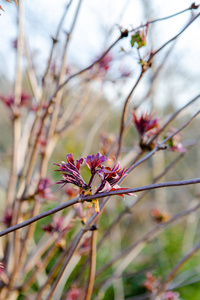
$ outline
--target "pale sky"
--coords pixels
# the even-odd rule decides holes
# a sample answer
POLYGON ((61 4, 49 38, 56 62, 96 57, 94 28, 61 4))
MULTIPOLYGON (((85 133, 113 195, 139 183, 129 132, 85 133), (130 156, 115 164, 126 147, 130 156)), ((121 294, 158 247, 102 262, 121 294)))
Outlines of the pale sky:
MULTIPOLYGON (((108 0, 83 0, 80 15, 73 34, 69 50, 69 63, 76 63, 77 66, 84 67, 93 61, 115 38, 119 33, 115 25, 111 40, 106 39, 105 35, 116 23, 128 29, 133 28, 150 20, 170 15, 180 11, 190 6, 194 2, 187 0, 108 0), (142 3, 145 4, 147 12, 145 12, 142 3)), ((183 102, 188 100, 189 95, 194 96, 199 92, 200 70, 200 40, 199 36, 200 28, 200 18, 185 31, 176 44, 168 63, 175 69, 172 73, 173 80, 170 84, 173 88, 178 90, 177 101, 180 101, 179 97, 184 98, 183 102), (179 77, 175 78, 176 71, 191 77, 191 85, 188 91, 181 91, 181 86, 184 86, 179 77)), ((35 0, 33 1, 23 0, 25 7, 25 30, 28 43, 37 56, 36 66, 42 71, 47 60, 51 45, 51 36, 54 36, 58 22, 68 1, 64 0, 55 1, 43 0, 35 0)), ((15 53, 11 46, 11 41, 15 39, 17 34, 16 25, 16 8, 14 3, 10 4, 4 1, 3 6, 6 12, 2 12, 0 18, 0 58, 1 62, 0 69, 0 73, 4 75, 5 69, 7 78, 12 78, 14 74, 15 64, 15 53)), ((186 23, 191 15, 190 11, 172 19, 160 22, 153 25, 153 42, 155 49, 160 46, 175 35, 186 23)), ((72 12, 79 1, 74 0, 63 29, 67 30, 71 21, 72 12)), ((135 76, 137 75, 137 64, 133 58, 129 62, 131 69, 136 69, 135 76)), ((130 42, 130 38, 123 41, 123 47, 128 49, 130 42)), ((166 85, 162 82, 160 85, 160 97, 162 98, 163 88, 165 91, 166 85)), ((119 53, 120 46, 117 45, 112 51, 119 53)), ((162 54, 157 57, 158 65, 162 54)), ((135 79, 131 78, 131 86, 135 79)), ((124 85, 125 93, 128 86, 124 85)), ((61 35, 64 40, 64 33, 61 35)))

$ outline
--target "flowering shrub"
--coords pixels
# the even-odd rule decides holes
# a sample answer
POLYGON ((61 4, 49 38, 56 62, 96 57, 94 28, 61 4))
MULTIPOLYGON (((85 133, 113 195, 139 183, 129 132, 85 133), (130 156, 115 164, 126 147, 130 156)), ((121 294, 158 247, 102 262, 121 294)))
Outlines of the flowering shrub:
MULTIPOLYGON (((45 14, 24 9, 24 1, 19 1, 15 19, 18 35, 9 43, 13 55, 6 54, 1 57, 16 59, 14 81, 5 68, 2 72, 0 102, 1 112, 0 166, 1 170, 0 187, 1 203, 0 262, 0 299, 17 300, 23 299, 48 300, 132 299, 171 300, 185 299, 187 287, 196 300, 200 298, 198 272, 200 243, 198 239, 198 213, 200 205, 197 200, 200 178, 195 178, 199 172, 199 111, 196 104, 200 97, 199 93, 178 109, 173 101, 181 98, 177 90, 183 90, 185 98, 198 85, 193 70, 184 77, 184 85, 180 87, 181 83, 179 70, 183 70, 183 59, 179 60, 188 50, 176 56, 176 61, 166 63, 175 47, 166 47, 177 41, 199 17, 199 4, 193 4, 169 16, 148 21, 135 27, 125 28, 121 24, 110 29, 105 44, 97 48, 105 50, 89 64, 80 69, 79 63, 89 38, 88 31, 82 35, 78 20, 84 1, 68 1, 51 41, 51 50, 47 46, 32 50, 31 45, 37 46, 35 35, 27 31, 37 14, 38 21, 42 14, 41 29, 49 28, 45 14), (160 32, 165 40, 164 30, 158 27, 155 35, 153 23, 159 23, 189 13, 191 17, 179 32, 167 29, 168 35, 174 31, 174 35, 160 45, 160 32), (175 94, 170 84, 173 79, 178 87, 175 94), (159 80, 165 79, 166 95, 160 97, 165 92, 159 80), (157 94, 164 103, 156 107, 157 94), (74 34, 78 34, 77 47, 73 43, 74 34), (187 76, 192 78, 187 88, 187 76), (33 12, 31 18, 23 14, 33 12), (45 59, 40 60, 45 48, 45 59), (66 161, 59 162, 66 154, 66 161), (120 195, 126 201, 118 201, 120 195), (154 113, 146 112, 149 107, 154 113), (155 42, 152 48, 151 38, 155 42), (71 59, 78 52, 78 57, 71 59), (136 93, 138 85, 141 89, 136 93), (24 21, 29 23, 24 27, 24 21)), ((193 48, 196 41, 191 33, 187 46, 193 48)), ((122 14, 135 1, 126 1, 122 14)), ((101 41, 98 32, 91 37, 101 41)), ((51 21, 53 27, 57 15, 51 21)), ((92 47, 86 51, 92 53, 92 47)))

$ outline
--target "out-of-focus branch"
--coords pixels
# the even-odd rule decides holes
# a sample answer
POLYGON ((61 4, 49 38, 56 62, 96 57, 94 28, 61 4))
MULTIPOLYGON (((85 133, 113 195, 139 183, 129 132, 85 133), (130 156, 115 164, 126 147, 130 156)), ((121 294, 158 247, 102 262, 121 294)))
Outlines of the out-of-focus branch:
POLYGON ((145 64, 143 64, 142 70, 138 79, 136 83, 130 93, 126 99, 123 110, 122 115, 120 127, 119 140, 118 146, 117 157, 119 156, 121 148, 123 134, 125 121, 126 121, 127 108, 130 101, 130 99, 135 89, 138 84, 144 73, 151 65, 153 57, 158 53, 165 47, 170 43, 178 38, 199 16, 200 14, 199 12, 197 15, 191 18, 191 19, 184 27, 179 33, 169 40, 164 44, 157 50, 156 51, 151 53, 149 57, 149 58, 145 64))
POLYGON ((84 233, 84 230, 80 230, 76 238, 73 243, 68 255, 63 263, 63 264, 59 273, 55 280, 51 289, 51 291, 47 297, 48 300, 52 300, 53 298, 53 296, 56 290, 62 276, 70 260, 74 253, 77 249, 80 244, 81 239, 84 233))
POLYGON ((56 34, 54 38, 53 39, 52 47, 51 50, 48 62, 47 67, 45 71, 45 73, 42 80, 44 85, 44 83, 45 81, 49 71, 50 65, 51 67, 52 58, 55 46, 58 40, 59 35, 64 22, 66 16, 69 8, 73 1, 74 0, 70 0, 64 11, 63 15, 58 26, 56 34))
MULTIPOLYGON (((148 232, 140 239, 132 245, 125 249, 117 256, 110 261, 97 271, 96 276, 97 277, 101 274, 107 269, 114 264, 123 258, 125 258, 133 251, 138 247, 140 248, 142 245, 144 246, 146 242, 150 241, 151 239, 155 237, 166 227, 180 220, 184 217, 200 209, 200 205, 199 203, 192 208, 179 213, 170 219, 169 221, 159 224, 148 232)), ((111 281, 116 277, 120 276, 122 272, 123 268, 120 267, 120 275, 117 269, 111 281)), ((123 264, 122 262, 121 267, 123 264)), ((109 281, 110 283, 110 278, 109 281)))
POLYGON ((186 262, 194 256, 200 249, 200 243, 199 241, 189 253, 188 253, 183 257, 181 259, 173 268, 167 276, 163 283, 161 285, 156 294, 157 295, 153 295, 152 300, 159 300, 160 298, 159 296, 166 291, 168 285, 173 279, 186 262))
POLYGON ((127 114, 128 105, 129 105, 131 98, 132 95, 140 81, 145 71, 145 67, 144 69, 143 67, 138 78, 136 82, 130 92, 125 101, 122 114, 120 126, 119 140, 118 143, 117 158, 120 154, 122 143, 122 139, 124 131, 126 118, 127 114))
POLYGON ((135 31, 141 28, 143 28, 149 26, 149 24, 151 24, 162 21, 175 17, 190 10, 194 10, 198 9, 200 5, 198 4, 192 3, 191 6, 177 13, 170 15, 166 17, 160 18, 155 19, 151 21, 149 21, 143 25, 141 25, 131 30, 130 32, 135 31))
POLYGON ((37 80, 36 72, 33 65, 31 56, 30 51, 29 47, 28 49, 27 41, 25 41, 24 46, 25 54, 27 62, 27 71, 30 84, 31 88, 31 90, 37 102, 41 99, 42 92, 37 80))
MULTIPOLYGON (((11 227, 15 230, 22 228, 35 222, 45 217, 55 213, 59 211, 75 204, 80 202, 80 198, 78 195, 78 197, 74 199, 60 205, 55 208, 52 209, 42 213, 26 221, 16 225, 15 225, 11 227)), ((0 232, 0 236, 2 236, 13 231, 14 230, 9 230, 12 228, 10 227, 0 232), (4 234, 1 234, 2 233, 4 234)))
MULTIPOLYGON (((46 266, 49 262, 50 257, 54 255, 58 249, 60 240, 61 240, 65 237, 66 233, 65 231, 61 232, 57 232, 52 235, 48 235, 47 239, 47 235, 44 235, 35 249, 33 249, 32 253, 29 254, 29 257, 25 264, 23 269, 21 272, 20 276, 24 277, 23 276, 23 275, 28 273, 31 271, 30 277, 26 280, 24 282, 21 288, 21 290, 25 290, 26 289, 36 280, 37 276, 41 276, 39 275, 44 272, 46 266), (37 262, 41 262, 38 264, 37 266, 37 262), (34 268, 35 265, 35 270, 34 268)), ((74 216, 75 212, 74 210, 70 210, 70 211, 65 217, 64 222, 65 226, 69 226, 71 223, 74 216)), ((54 267, 52 271, 52 275, 49 274, 49 279, 47 283, 50 282, 60 264, 60 260, 57 260, 58 265, 55 264, 54 263, 54 267)), ((62 258, 61 259, 61 263, 64 258, 68 252, 70 247, 66 247, 63 251, 64 253, 62 258)))
POLYGON ((58 86, 55 92, 52 96, 50 100, 51 101, 55 98, 58 92, 72 79, 82 74, 93 67, 95 65, 101 61, 109 52, 124 36, 121 34, 119 38, 103 53, 101 57, 96 60, 91 64, 85 68, 75 73, 67 78, 63 83, 58 86))
MULTIPOLYGON (((141 195, 137 197, 136 201, 131 205, 127 207, 114 219, 112 223, 99 242, 97 246, 97 249, 99 249, 103 243, 108 237, 111 233, 112 231, 115 227, 125 215, 132 212, 132 208, 136 206, 136 204, 138 204, 150 190, 146 190, 148 191, 144 191, 141 195)), ((185 153, 181 153, 178 157, 167 166, 164 171, 161 172, 152 182, 153 185, 155 183, 159 180, 169 171, 185 156, 185 153)))
POLYGON ((85 144, 85 147, 82 153, 81 157, 85 157, 89 151, 92 145, 93 140, 96 133, 99 129, 102 124, 106 119, 108 117, 109 111, 106 111, 106 113, 104 108, 104 112, 100 113, 99 116, 94 124, 91 128, 89 132, 88 133, 85 144))
POLYGON ((70 119, 69 118, 64 121, 64 114, 61 118, 56 129, 56 134, 58 134, 61 138, 73 130, 83 121, 85 117, 92 109, 100 98, 101 94, 102 96, 102 91, 101 91, 93 96, 89 92, 84 95, 82 95, 82 100, 78 101, 75 106, 73 112, 71 112, 70 119))
POLYGON ((163 126, 155 136, 153 136, 149 143, 150 144, 163 132, 180 113, 185 109, 192 104, 197 100, 199 99, 200 95, 197 95, 196 97, 191 100, 185 105, 182 107, 172 115, 169 119, 163 126))
POLYGON ((88 284, 87 286, 85 300, 90 300, 92 295, 93 288, 95 275, 96 265, 96 252, 97 234, 97 230, 94 230, 92 233, 91 239, 91 243, 90 260, 90 268, 89 273, 88 284))
POLYGON ((150 57, 150 58, 154 56, 159 52, 170 43, 176 39, 191 25, 200 15, 200 13, 197 14, 191 18, 191 19, 184 27, 179 33, 169 40, 158 49, 153 53, 152 54, 150 57))
POLYGON ((153 91, 157 81, 158 76, 167 62, 170 55, 175 45, 176 40, 167 52, 162 60, 162 61, 159 66, 158 66, 151 79, 151 85, 148 91, 140 101, 135 105, 134 104, 133 110, 137 110, 142 104, 145 100, 149 98, 153 91))
MULTIPOLYGON (((24 14, 23 1, 20 1, 18 8, 18 29, 17 50, 16 65, 15 82, 14 99, 14 103, 16 106, 16 110, 19 109, 21 101, 22 83, 22 59, 23 55, 24 37, 24 14)), ((21 127, 20 115, 19 111, 14 111, 13 130, 13 151, 12 160, 11 175, 10 177, 6 202, 8 206, 12 205, 12 204, 14 200, 16 180, 17 180, 17 171, 18 167, 17 165, 18 155, 19 141, 20 143, 21 127)))
POLYGON ((200 109, 198 112, 197 110, 197 114, 196 112, 193 117, 181 127, 169 136, 163 140, 161 144, 164 144, 174 136, 177 134, 189 125, 200 113, 200 109))
MULTIPOLYGON (((57 123, 60 106, 63 93, 63 90, 60 90, 57 94, 55 101, 54 109, 53 110, 50 125, 48 131, 48 133, 45 150, 44 151, 41 164, 41 177, 45 177, 48 164, 48 163, 51 153, 56 143, 56 141, 52 143, 53 137, 54 139, 55 130, 57 123)), ((66 42, 63 55, 59 78, 58 79, 58 85, 62 82, 66 72, 67 60, 67 55, 69 42, 74 28, 76 23, 81 6, 83 0, 79 0, 73 21, 71 27, 70 31, 67 34, 66 42)))
POLYGON ((55 277, 58 272, 59 268, 63 265, 63 261, 65 260, 67 255, 72 252, 71 251, 71 250, 74 244, 74 242, 77 242, 77 238, 79 237, 79 241, 80 241, 85 232, 85 231, 81 229, 76 237, 72 241, 70 247, 67 247, 60 255, 56 262, 53 266, 50 272, 49 273, 45 283, 42 286, 39 291, 37 295, 36 300, 41 300, 42 298, 43 293, 55 277))
POLYGON ((20 288, 20 290, 23 291, 27 290, 36 280, 38 273, 44 271, 49 262, 55 254, 56 252, 57 247, 56 246, 56 239, 55 242, 46 252, 41 261, 40 262, 40 258, 37 262, 38 263, 34 265, 31 271, 32 271, 30 275, 27 280, 26 279, 24 283, 20 288))
POLYGON ((26 192, 26 189, 29 183, 32 174, 33 168, 35 164, 35 160, 37 155, 38 143, 40 137, 42 133, 46 118, 52 113, 51 106, 54 102, 53 100, 50 106, 47 108, 44 114, 42 112, 45 99, 46 79, 51 64, 53 53, 55 46, 57 40, 65 18, 69 8, 73 0, 69 2, 70 3, 66 6, 66 10, 65 10, 58 26, 55 38, 54 37, 53 42, 48 62, 42 81, 42 93, 38 109, 36 115, 34 123, 31 130, 30 135, 29 145, 23 170, 22 173, 22 178, 25 178, 25 185, 23 181, 19 188, 18 196, 19 198, 23 198, 26 192), (40 121, 40 126, 39 132, 37 128, 39 124, 40 121), (38 132, 37 134, 34 132, 38 132))
MULTIPOLYGON (((22 86, 22 65, 24 42, 24 4, 21 0, 18 7, 18 30, 17 49, 16 68, 15 79, 14 102, 15 108, 13 112, 13 149, 12 160, 11 173, 9 182, 8 187, 7 198, 6 202, 9 210, 12 206, 13 215, 12 216, 12 224, 17 223, 18 219, 18 207, 15 202, 16 192, 16 187, 18 176, 18 168, 19 150, 21 131, 20 106, 21 102, 22 86)), ((10 266, 12 268, 11 274, 8 286, 9 287, 5 298, 9 298, 9 294, 13 284, 17 266, 19 258, 20 248, 20 239, 18 233, 14 235, 14 240, 13 237, 9 239, 10 242, 7 248, 6 253, 6 257, 8 254, 8 259, 9 263, 12 263, 12 266, 7 265, 9 270, 10 266), (14 262, 13 258, 14 256, 14 262)))

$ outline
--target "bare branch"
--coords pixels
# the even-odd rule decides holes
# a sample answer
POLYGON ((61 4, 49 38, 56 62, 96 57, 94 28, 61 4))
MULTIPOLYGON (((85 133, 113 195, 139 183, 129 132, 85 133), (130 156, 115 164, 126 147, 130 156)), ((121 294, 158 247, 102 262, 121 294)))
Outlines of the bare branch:
POLYGON ((196 178, 196 179, 185 180, 181 181, 174 181, 162 183, 153 184, 145 186, 129 189, 117 190, 105 193, 101 193, 94 195, 84 196, 80 196, 76 198, 58 206, 57 207, 42 213, 28 220, 21 223, 8 228, 0 232, 0 237, 24 227, 45 217, 53 214, 68 207, 80 202, 82 203, 86 201, 90 203, 93 199, 97 199, 103 198, 109 196, 125 194, 132 193, 140 192, 142 191, 156 189, 166 187, 182 186, 196 184, 200 183, 200 178, 196 178))

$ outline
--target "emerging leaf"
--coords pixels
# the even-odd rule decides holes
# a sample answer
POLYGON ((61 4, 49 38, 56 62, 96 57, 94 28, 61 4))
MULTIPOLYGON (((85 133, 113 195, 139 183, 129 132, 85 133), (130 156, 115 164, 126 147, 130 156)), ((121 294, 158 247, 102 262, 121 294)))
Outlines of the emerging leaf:
POLYGON ((136 42, 138 46, 138 48, 140 48, 146 45, 146 39, 142 31, 140 32, 136 32, 133 36, 132 34, 131 41, 131 45, 133 48, 136 42))

